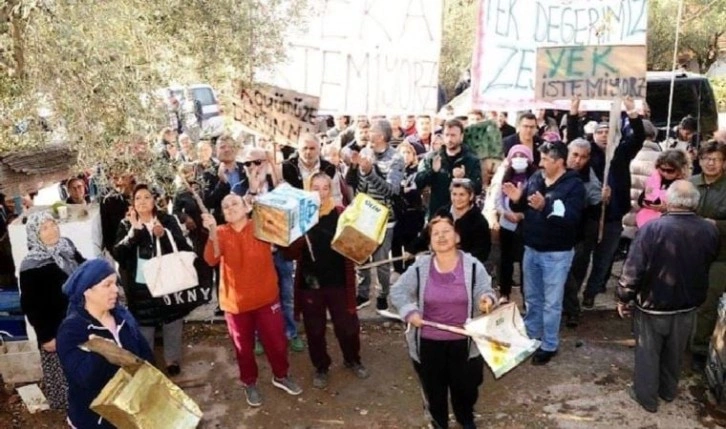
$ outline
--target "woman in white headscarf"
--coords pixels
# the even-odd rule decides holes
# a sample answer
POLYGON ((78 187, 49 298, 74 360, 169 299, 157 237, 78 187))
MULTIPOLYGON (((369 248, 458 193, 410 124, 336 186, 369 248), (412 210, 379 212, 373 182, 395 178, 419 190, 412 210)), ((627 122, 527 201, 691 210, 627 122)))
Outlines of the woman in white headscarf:
POLYGON ((56 337, 59 326, 66 316, 68 304, 67 298, 62 292, 62 285, 84 259, 70 240, 60 236, 60 231, 56 222, 48 211, 30 214, 26 227, 27 239, 29 252, 21 263, 19 279, 21 294, 21 308, 35 330, 40 350, 43 375, 43 390, 51 408, 65 410, 67 406, 67 385, 56 352, 56 337))

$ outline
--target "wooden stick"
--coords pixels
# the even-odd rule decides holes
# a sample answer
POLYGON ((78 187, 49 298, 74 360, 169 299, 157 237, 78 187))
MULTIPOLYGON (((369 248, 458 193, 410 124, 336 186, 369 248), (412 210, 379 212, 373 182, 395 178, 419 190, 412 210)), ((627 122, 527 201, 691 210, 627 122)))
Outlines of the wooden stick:
MULTIPOLYGON (((619 143, 621 135, 620 130, 621 116, 620 118, 622 99, 619 95, 617 98, 612 101, 610 112, 608 135, 608 141, 605 151, 606 159, 603 177, 603 189, 607 186, 611 162, 616 148, 619 143)), ((602 242, 604 231, 605 215, 607 204, 603 200, 598 230, 598 243, 602 242)), ((610 197, 612 199, 612 188, 610 197)))
POLYGON ((487 341, 491 343, 499 346, 505 348, 511 348, 511 343, 499 340, 495 338, 488 335, 473 334, 465 329, 435 322, 425 321, 424 319, 423 323, 424 325, 466 336, 482 338, 487 341))
POLYGON ((376 267, 390 263, 413 258, 409 257, 405 256, 403 256, 391 258, 385 260, 377 261, 362 265, 358 266, 358 270, 361 270, 368 269, 376 267))
MULTIPOLYGON (((209 210, 206 207, 203 201, 197 192, 196 192, 188 181, 182 177, 181 178, 188 189, 191 193, 193 198, 198 205, 202 214, 210 214, 209 210)), ((220 251, 218 239, 212 240, 215 256, 221 256, 221 251, 220 251)), ((197 226, 201 228, 201 225, 197 226)))

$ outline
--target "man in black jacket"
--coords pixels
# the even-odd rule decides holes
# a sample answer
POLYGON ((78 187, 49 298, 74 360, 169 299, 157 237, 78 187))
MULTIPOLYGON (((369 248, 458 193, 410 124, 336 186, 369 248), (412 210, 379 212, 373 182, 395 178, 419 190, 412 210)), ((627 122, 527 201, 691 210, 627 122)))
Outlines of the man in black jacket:
POLYGON ((518 129, 516 134, 510 135, 502 140, 503 155, 506 156, 511 148, 516 145, 522 144, 528 147, 532 150, 535 165, 539 165, 540 161, 540 153, 537 149, 543 141, 537 134, 537 119, 535 115, 531 113, 526 113, 521 115, 518 121, 518 129))
POLYGON ((585 203, 585 188, 577 173, 566 169, 565 162, 569 151, 563 142, 547 142, 540 146, 542 169, 531 176, 524 187, 516 187, 510 182, 502 184, 502 192, 509 197, 512 210, 525 213, 522 228, 525 249, 522 266, 526 291, 525 297, 527 312, 524 320, 528 337, 542 339, 542 344, 533 356, 532 363, 536 365, 546 364, 557 353, 559 344, 559 329, 562 313, 564 288, 573 257, 578 228, 585 203))
POLYGON ((310 133, 302 134, 296 153, 282 163, 282 177, 285 182, 298 189, 305 189, 308 182, 314 174, 321 171, 327 174, 331 179, 331 191, 333 198, 337 205, 343 205, 343 201, 340 175, 338 174, 335 166, 321 157, 321 144, 319 138, 315 135, 310 133))
MULTIPOLYGON (((631 209, 630 192, 631 185, 630 164, 642 147, 645 140, 645 132, 642 120, 635 109, 635 103, 630 97, 623 100, 627 113, 630 126, 634 132, 629 136, 624 136, 616 148, 610 163, 607 184, 603 181, 606 164, 606 151, 608 143, 608 123, 600 123, 595 132, 591 146, 590 163, 598 179, 603 185, 603 202, 606 206, 602 240, 596 244, 592 253, 592 267, 583 296, 582 307, 593 308, 596 294, 605 292, 606 284, 609 278, 613 260, 617 251, 623 229, 622 218, 631 209)), ((573 101, 569 117, 567 134, 571 141, 582 136, 577 121, 577 113, 579 109, 579 99, 573 101)))
POLYGON ((682 355, 686 349, 693 326, 696 310, 705 300, 709 285, 708 281, 709 267, 716 257, 719 249, 719 235, 716 226, 695 214, 699 201, 699 192, 691 182, 680 180, 673 183, 667 191, 668 212, 660 218, 649 222, 638 231, 624 266, 617 291, 619 315, 624 317, 630 314, 630 302, 635 301, 634 332, 636 340, 634 378, 633 389, 629 392, 632 398, 649 412, 657 412, 659 397, 668 403, 674 400, 677 394, 682 355))

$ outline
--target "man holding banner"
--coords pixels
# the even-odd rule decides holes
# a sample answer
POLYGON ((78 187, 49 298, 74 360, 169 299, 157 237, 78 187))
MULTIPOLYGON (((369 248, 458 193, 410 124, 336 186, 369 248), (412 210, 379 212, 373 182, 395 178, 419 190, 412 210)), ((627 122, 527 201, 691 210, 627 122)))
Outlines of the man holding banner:
MULTIPOLYGON (((583 296, 582 306, 586 308, 593 308, 596 294, 604 292, 623 229, 622 220, 631 208, 630 199, 631 178, 629 169, 631 162, 642 148, 645 140, 645 133, 643 122, 635 108, 634 102, 630 97, 623 100, 627 112, 629 124, 633 131, 632 135, 624 136, 614 151, 611 160, 607 160, 606 154, 608 142, 607 132, 609 126, 605 123, 599 124, 593 140, 591 147, 591 165, 602 184, 605 177, 605 169, 608 168, 607 181, 603 190, 604 218, 601 239, 594 246, 592 257, 592 267, 583 296)), ((573 139, 581 137, 576 115, 570 115, 567 134, 573 139)), ((572 111, 579 109, 579 101, 574 101, 572 111)))

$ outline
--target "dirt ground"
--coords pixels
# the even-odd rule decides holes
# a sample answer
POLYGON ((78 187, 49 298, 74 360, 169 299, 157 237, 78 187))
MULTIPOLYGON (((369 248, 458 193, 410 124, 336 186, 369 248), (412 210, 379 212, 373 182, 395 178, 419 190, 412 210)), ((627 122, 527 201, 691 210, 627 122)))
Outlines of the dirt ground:
MULTIPOLYGON (((204 385, 186 389, 204 411, 203 428, 425 428, 420 392, 403 340, 403 324, 370 318, 362 326, 362 361, 370 369, 371 377, 361 382, 342 366, 342 359, 329 330, 329 341, 333 363, 329 387, 323 391, 312 388, 312 370, 307 353, 291 353, 291 372, 305 390, 301 396, 292 397, 270 385, 271 372, 264 357, 257 358, 261 369, 259 382, 264 401, 262 408, 252 409, 245 402, 231 345, 224 324, 190 323, 186 325, 186 343, 182 379, 204 379, 204 385)), ((582 325, 576 330, 563 328, 563 338, 559 355, 548 366, 534 367, 527 361, 497 381, 487 372, 476 409, 479 428, 717 428, 716 421, 706 413, 703 403, 704 390, 699 378, 684 369, 679 397, 672 403, 661 405, 658 414, 646 413, 627 396, 625 388, 632 378, 633 355, 629 321, 619 320, 611 309, 585 312, 582 325)), ((64 416, 57 412, 45 412, 33 415, 27 413, 17 395, 6 389, 0 397, 0 428, 64 428, 64 416)))

